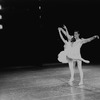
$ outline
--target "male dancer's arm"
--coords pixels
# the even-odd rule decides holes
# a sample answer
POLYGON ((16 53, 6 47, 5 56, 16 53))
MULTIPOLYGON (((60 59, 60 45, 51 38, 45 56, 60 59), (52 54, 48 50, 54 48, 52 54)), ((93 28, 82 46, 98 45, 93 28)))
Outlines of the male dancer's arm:
POLYGON ((81 43, 83 44, 89 42, 90 42, 95 39, 97 39, 95 38, 99 39, 99 36, 97 35, 94 36, 86 39, 82 39, 81 43))
POLYGON ((62 29, 63 28, 58 28, 59 33, 60 37, 64 43, 65 43, 68 41, 64 39, 61 33, 62 29))

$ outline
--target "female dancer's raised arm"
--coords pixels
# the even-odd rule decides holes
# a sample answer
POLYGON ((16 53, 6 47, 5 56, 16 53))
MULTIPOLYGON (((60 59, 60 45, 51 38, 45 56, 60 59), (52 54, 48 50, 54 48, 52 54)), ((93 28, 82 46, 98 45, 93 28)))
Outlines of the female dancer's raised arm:
POLYGON ((67 40, 64 39, 61 33, 62 30, 64 34, 65 31, 61 28, 58 28, 59 33, 60 37, 64 43, 67 43, 67 40))
POLYGON ((66 26, 64 24, 63 27, 65 30, 64 35, 65 33, 65 36, 69 39, 67 40, 71 40, 73 36, 69 35, 69 33, 66 26))
POLYGON ((99 39, 99 36, 97 35, 94 36, 86 39, 82 39, 82 43, 81 41, 82 44, 89 42, 90 42, 95 39, 97 39, 95 38, 99 39))

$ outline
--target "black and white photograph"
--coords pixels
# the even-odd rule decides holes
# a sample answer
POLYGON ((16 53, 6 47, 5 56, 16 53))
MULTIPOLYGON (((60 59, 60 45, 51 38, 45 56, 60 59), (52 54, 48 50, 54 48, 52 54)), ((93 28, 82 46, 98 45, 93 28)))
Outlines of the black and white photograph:
POLYGON ((0 100, 100 100, 100 41, 100 13, 99 15, 100 9, 100 0, 0 0, 0 100))

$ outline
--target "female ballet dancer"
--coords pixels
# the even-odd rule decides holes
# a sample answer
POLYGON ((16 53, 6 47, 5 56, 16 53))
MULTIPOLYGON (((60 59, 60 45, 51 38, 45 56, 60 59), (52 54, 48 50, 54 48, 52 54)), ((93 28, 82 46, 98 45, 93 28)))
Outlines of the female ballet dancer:
POLYGON ((74 80, 74 67, 73 69, 74 65, 73 66, 74 62, 74 61, 70 56, 72 50, 72 46, 74 42, 73 40, 73 36, 69 35, 69 34, 66 27, 66 26, 63 27, 67 30, 65 32, 62 28, 59 27, 58 29, 60 37, 64 43, 64 50, 59 53, 58 56, 58 61, 62 63, 68 63, 69 65, 70 70, 71 74, 70 81, 69 79, 69 84, 72 85, 72 81, 74 80), (67 38, 67 40, 64 39, 61 33, 61 30, 67 38))
POLYGON ((74 63, 76 62, 77 63, 80 75, 80 80, 79 85, 82 85, 83 83, 83 76, 82 65, 82 61, 86 63, 90 63, 89 62, 88 60, 84 60, 81 56, 80 51, 81 46, 85 43, 89 42, 96 38, 98 38, 100 37, 96 35, 92 37, 87 39, 82 39, 84 38, 80 39, 79 36, 78 32, 74 32, 74 37, 76 40, 75 42, 72 41, 73 37, 73 36, 70 36, 65 25, 64 24, 64 29, 66 30, 65 32, 62 28, 58 28, 59 32, 61 38, 65 44, 64 49, 64 51, 61 51, 58 55, 58 60, 63 63, 68 63, 69 65, 70 70, 71 74, 71 77, 68 83, 71 85, 73 85, 74 77, 74 63), (61 31, 67 36, 68 40, 69 41, 64 40, 64 39, 61 34, 61 31))

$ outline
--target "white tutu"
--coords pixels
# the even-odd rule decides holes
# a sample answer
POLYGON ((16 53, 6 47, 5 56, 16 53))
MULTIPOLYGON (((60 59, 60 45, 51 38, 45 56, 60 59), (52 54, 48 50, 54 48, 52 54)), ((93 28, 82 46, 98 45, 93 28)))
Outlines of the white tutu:
POLYGON ((61 51, 58 55, 58 61, 64 63, 68 63, 68 60, 67 60, 65 51, 61 51))
POLYGON ((90 61, 88 60, 83 59, 82 57, 78 57, 78 56, 77 57, 73 56, 73 57, 70 56, 70 57, 68 55, 67 56, 65 51, 62 51, 58 54, 58 61, 62 63, 68 63, 69 62, 69 59, 71 59, 71 60, 76 61, 76 60, 80 60, 86 63, 90 63, 90 61), (68 59, 68 58, 70 58, 68 59))
POLYGON ((74 42, 73 46, 70 45, 70 43, 67 43, 67 45, 65 45, 66 46, 65 48, 64 51, 62 51, 58 54, 58 61, 63 63, 68 63, 69 62, 69 59, 72 59, 72 60, 80 60, 86 63, 89 63, 89 61, 82 58, 80 53, 80 48, 81 48, 82 44, 81 44, 81 40, 79 39, 79 40, 77 40, 76 42, 74 42), (70 58, 68 59, 68 58, 70 58))

